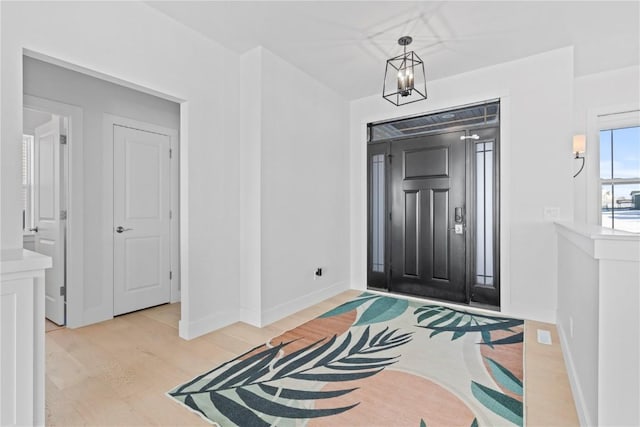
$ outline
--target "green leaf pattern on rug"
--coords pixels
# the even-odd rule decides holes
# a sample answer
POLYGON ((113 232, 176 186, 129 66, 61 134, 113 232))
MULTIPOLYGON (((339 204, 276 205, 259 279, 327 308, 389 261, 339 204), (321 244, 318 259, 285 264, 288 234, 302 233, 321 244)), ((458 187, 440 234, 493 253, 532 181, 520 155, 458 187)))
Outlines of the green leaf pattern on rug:
MULTIPOLYGON (((522 402, 507 395, 501 392, 472 381, 471 386, 472 393, 484 406, 498 415, 510 421, 519 426, 523 426, 523 406, 522 402)), ((515 375, 506 368, 491 358, 483 358, 487 361, 493 377, 500 386, 512 392, 518 396, 523 396, 523 384, 515 375)))
POLYGON ((343 304, 321 315, 320 318, 325 318, 340 315, 353 310, 361 306, 368 305, 364 310, 353 326, 360 326, 389 321, 403 314, 407 309, 409 305, 409 301, 405 299, 394 298, 371 294, 363 293, 360 297, 356 299, 343 304))
POLYGON ((340 315, 348 312, 353 310, 372 299, 379 298, 377 295, 368 294, 364 293, 358 298, 347 302, 319 316, 319 318, 326 318, 340 315))
POLYGON ((521 381, 507 369, 503 366, 489 357, 485 357, 486 362, 487 361, 493 377, 501 386, 517 395, 522 396, 523 390, 523 385, 521 381))
POLYGON ((345 406, 336 406, 324 409, 309 408, 305 401, 322 399, 327 400, 351 393, 355 388, 344 388, 337 390, 313 390, 321 382, 339 382, 359 380, 375 375, 396 362, 400 356, 388 351, 412 341, 412 333, 402 333, 397 329, 389 331, 388 327, 372 334, 369 325, 355 336, 350 332, 340 338, 335 335, 328 339, 322 339, 282 357, 282 351, 294 341, 285 342, 259 351, 257 347, 171 391, 169 395, 212 420, 219 420, 221 415, 236 425, 263 426, 281 423, 280 419, 308 419, 339 414, 357 406, 359 401, 345 406))
POLYGON ((523 321, 518 319, 506 318, 478 314, 474 314, 446 307, 434 305, 425 305, 417 308, 414 312, 417 318, 418 327, 432 330, 431 337, 447 332, 452 332, 451 341, 456 340, 470 332, 480 332, 481 338, 481 343, 492 347, 496 345, 511 344, 518 342, 522 342, 522 333, 517 333, 501 340, 491 341, 491 331, 496 331, 500 330, 504 331, 513 332, 510 328, 522 325, 523 321))
MULTIPOLYGON (((472 313, 432 304, 419 306, 420 302, 366 293, 323 314, 318 318, 330 318, 356 310, 356 319, 350 329, 341 335, 333 335, 294 349, 292 345, 296 340, 259 346, 213 369, 174 389, 168 394, 208 419, 223 425, 277 426, 284 427, 304 425, 306 420, 337 415, 351 410, 360 404, 353 393, 361 384, 352 382, 374 376, 406 356, 395 349, 405 345, 418 336, 428 340, 442 334, 446 339, 433 342, 438 345, 458 340, 470 333, 480 338, 478 344, 493 348, 523 342, 522 320, 472 313), (411 324, 423 329, 408 333, 411 324)), ((517 425, 523 425, 523 402, 510 396, 523 396, 523 382, 497 361, 485 355, 481 357, 499 389, 488 387, 471 379, 471 395, 493 414, 488 413, 477 404, 476 408, 494 420, 497 416, 504 420, 517 425)), ((428 413, 421 412, 420 427, 427 427, 428 413)), ((416 346, 410 345, 403 350, 410 354, 416 346)), ((475 417, 469 427, 479 427, 475 417)))
POLYGON ((472 393, 480 402, 484 406, 501 417, 519 426, 523 426, 523 406, 521 402, 505 394, 472 381, 471 386, 472 393))
POLYGON ((372 324, 387 321, 396 318, 405 312, 409 304, 408 300, 385 297, 379 297, 365 310, 355 324, 357 326, 372 324))

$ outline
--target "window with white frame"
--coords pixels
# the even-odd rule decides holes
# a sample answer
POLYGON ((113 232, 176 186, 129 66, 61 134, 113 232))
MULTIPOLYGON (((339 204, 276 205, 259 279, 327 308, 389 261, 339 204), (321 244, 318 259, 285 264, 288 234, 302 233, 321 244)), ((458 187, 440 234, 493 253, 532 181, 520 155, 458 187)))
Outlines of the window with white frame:
POLYGON ((632 232, 640 233, 640 126, 602 128, 599 133, 600 146, 601 225, 605 227, 632 232))
POLYGON ((34 135, 23 135, 22 142, 22 207, 23 229, 26 231, 34 227, 33 202, 34 193, 33 190, 33 163, 34 141, 34 135))

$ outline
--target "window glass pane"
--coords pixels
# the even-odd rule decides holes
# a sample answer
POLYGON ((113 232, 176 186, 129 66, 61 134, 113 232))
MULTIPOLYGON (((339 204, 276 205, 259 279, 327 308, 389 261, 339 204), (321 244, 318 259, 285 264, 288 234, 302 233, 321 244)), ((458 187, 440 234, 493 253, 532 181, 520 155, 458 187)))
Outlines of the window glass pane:
POLYGON ((640 183, 636 184, 613 184, 613 191, 615 202, 613 217, 613 228, 626 231, 640 233, 640 183))
POLYGON ((493 285, 493 150, 492 143, 487 143, 485 146, 485 216, 485 256, 486 260, 485 271, 485 284, 489 285, 493 285))
POLYGON ((493 214, 493 142, 481 142, 476 144, 476 283, 482 285, 493 285, 493 214))
POLYGON ((603 227, 613 228, 613 195, 612 186, 609 184, 603 184, 601 187, 601 201, 602 223, 603 227))
POLYGON ((471 126, 481 124, 495 124, 499 122, 499 103, 471 106, 453 110, 416 117, 407 118, 394 121, 374 124, 370 126, 369 142, 374 142, 389 139, 399 138, 424 134, 456 126, 471 126))
POLYGON ((484 231, 485 217, 485 197, 484 178, 485 174, 484 167, 484 144, 480 143, 476 145, 476 229, 476 271, 478 284, 485 284, 485 235, 484 231))
POLYGON ((640 127, 632 127, 630 128, 616 129, 612 131, 613 151, 613 170, 614 178, 634 178, 638 179, 640 176, 640 127))
POLYGON ((600 132, 600 173, 601 179, 611 179, 611 137, 612 133, 611 130, 604 130, 600 132))
POLYGON ((640 232, 640 127, 631 127, 600 131, 601 149, 601 198, 602 226, 632 232, 640 232))
POLYGON ((371 199, 372 225, 372 272, 384 272, 384 263, 385 231, 384 227, 385 219, 385 173, 384 154, 372 155, 371 175, 372 183, 371 187, 372 191, 371 199))

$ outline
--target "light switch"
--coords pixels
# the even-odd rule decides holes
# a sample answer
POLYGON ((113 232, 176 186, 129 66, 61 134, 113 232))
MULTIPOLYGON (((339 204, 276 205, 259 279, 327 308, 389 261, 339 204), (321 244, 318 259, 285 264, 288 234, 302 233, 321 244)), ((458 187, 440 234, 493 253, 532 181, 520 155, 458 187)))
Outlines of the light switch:
POLYGON ((557 220, 560 216, 560 208, 556 207, 546 207, 545 206, 543 215, 545 221, 553 221, 557 220))

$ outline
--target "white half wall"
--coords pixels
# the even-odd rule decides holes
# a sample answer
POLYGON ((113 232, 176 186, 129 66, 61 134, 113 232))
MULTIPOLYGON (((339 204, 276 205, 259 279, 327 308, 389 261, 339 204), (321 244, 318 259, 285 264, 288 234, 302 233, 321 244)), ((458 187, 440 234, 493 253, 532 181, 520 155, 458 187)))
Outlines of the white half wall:
POLYGON ((581 425, 616 426, 640 425, 640 364, 640 315, 638 311, 640 272, 640 235, 590 225, 567 222, 557 224, 559 249, 558 328, 581 425))
POLYGON ((238 118, 239 103, 235 85, 227 84, 237 78, 239 56, 142 3, 134 2, 38 2, 1 2, 1 9, 1 130, 1 249, 14 249, 22 246, 20 191, 20 150, 22 115, 22 56, 25 48, 86 69, 181 102, 181 231, 182 315, 179 334, 186 338, 192 337, 190 326, 207 322, 208 330, 223 326, 231 314, 237 318, 239 267, 239 239, 238 118), (211 320, 211 313, 218 313, 220 321, 211 320))
POLYGON ((557 291, 557 261, 556 240, 553 223, 543 218, 544 207, 559 208, 560 218, 573 218, 573 209, 571 179, 571 144, 573 89, 573 48, 569 47, 443 79, 428 82, 428 100, 397 108, 377 95, 351 102, 351 285, 357 289, 365 289, 366 282, 366 124, 370 122, 441 110, 497 98, 501 99, 501 269, 502 277, 501 304, 503 312, 514 316, 551 322, 555 321, 557 291))

